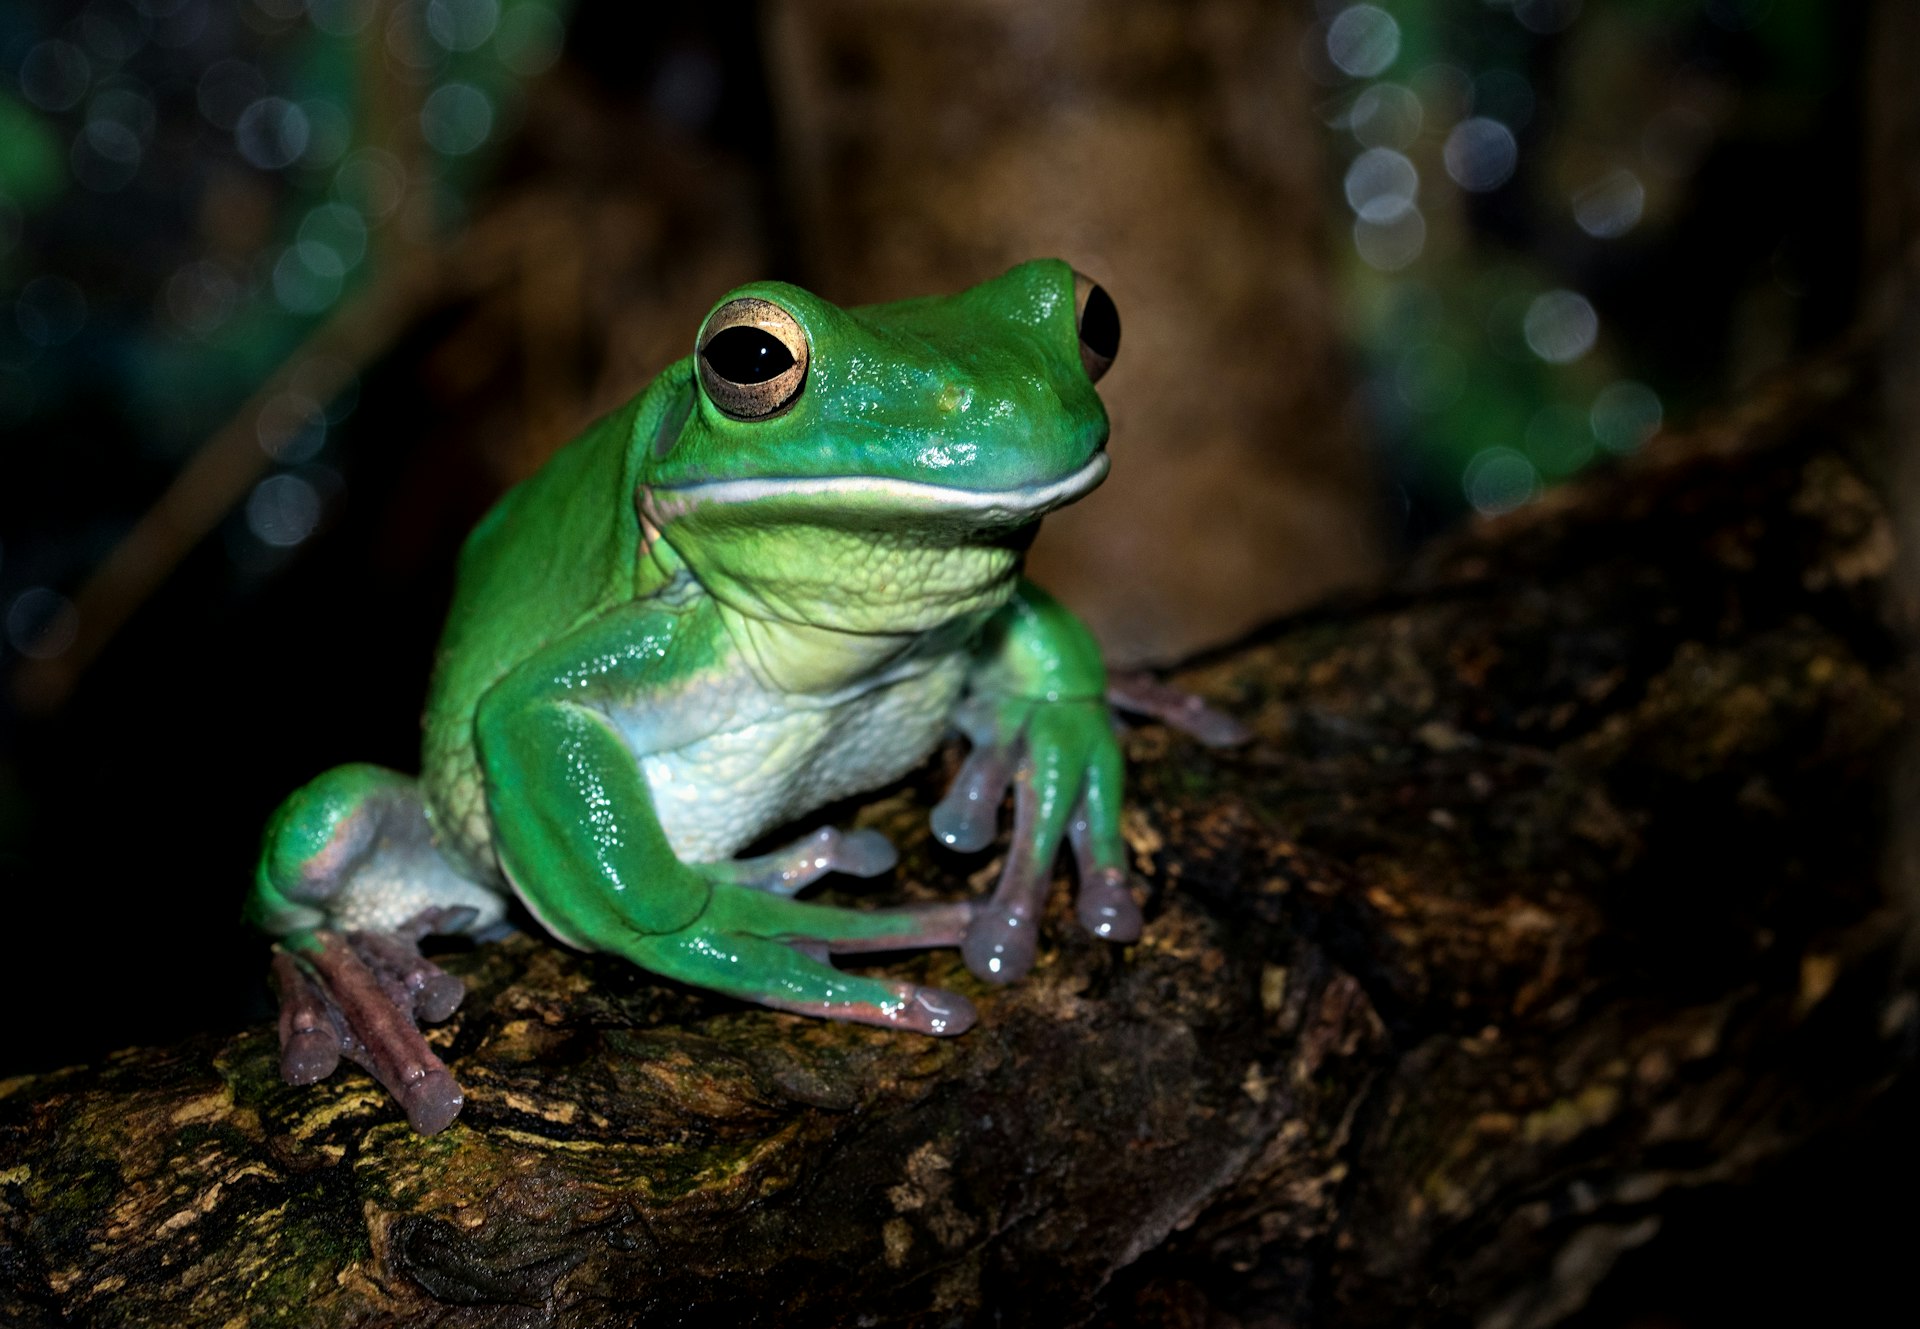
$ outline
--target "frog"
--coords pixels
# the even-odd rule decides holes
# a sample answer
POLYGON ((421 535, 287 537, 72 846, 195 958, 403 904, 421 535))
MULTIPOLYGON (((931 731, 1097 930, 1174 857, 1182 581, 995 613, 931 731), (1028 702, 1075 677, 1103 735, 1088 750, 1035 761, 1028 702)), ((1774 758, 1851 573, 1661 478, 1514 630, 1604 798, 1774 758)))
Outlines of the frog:
MULTIPOLYGON (((782 1011, 934 1036, 962 1035, 979 1017, 966 994, 837 965, 838 957, 956 947, 983 991, 1030 973, 1057 857, 1074 858, 1078 925, 1116 947, 1140 939, 1144 893, 1122 837, 1123 759, 1102 652, 1087 624, 1024 575, 1025 554, 1044 515, 1091 493, 1109 473, 1109 420, 1096 387, 1119 352, 1120 316, 1105 289, 1061 260, 1044 258, 954 294, 843 308, 790 283, 758 280, 723 294, 701 323, 691 351, 508 492, 465 540, 425 705, 420 776, 360 763, 332 768, 288 797, 269 818, 245 915, 272 937, 283 1080, 312 1085, 351 1059, 382 1083, 421 1135, 445 1130, 461 1112, 465 1093, 420 1030, 457 1010, 465 985, 421 950, 430 936, 492 937, 511 929, 511 902, 564 945, 619 956, 656 976, 782 1011), (875 878, 895 866, 894 846, 875 829, 813 828, 787 846, 741 855, 826 806, 901 779, 957 730, 970 747, 930 820, 935 840, 962 854, 988 849, 1013 791, 1012 840, 987 898, 860 908, 796 898, 828 874, 875 878)), ((1135 708, 1193 721, 1194 705, 1145 687, 1135 708)))

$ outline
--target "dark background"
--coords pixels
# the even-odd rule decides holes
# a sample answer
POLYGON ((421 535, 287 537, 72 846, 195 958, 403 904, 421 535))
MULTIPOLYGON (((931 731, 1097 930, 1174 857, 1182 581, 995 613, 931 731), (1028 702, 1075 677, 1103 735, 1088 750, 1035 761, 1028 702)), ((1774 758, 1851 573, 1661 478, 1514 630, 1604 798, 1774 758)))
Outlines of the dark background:
MULTIPOLYGON (((1034 562, 1126 661, 1167 661, 1321 597, 1374 585, 1396 557, 1475 510, 1503 511, 1638 444, 1599 404, 1652 401, 1668 423, 1732 401, 1761 376, 1843 335, 1874 293, 1869 7, 1786 0, 1120 5, 705 4, 641 24, 621 3, 100 0, 84 5, 0 5, 0 886, 10 906, 0 1076, 270 1017, 262 942, 236 921, 264 819, 285 792, 342 760, 417 767, 418 717, 458 540, 503 488, 682 353, 708 304, 735 282, 771 274, 850 303, 958 288, 1032 254, 1058 253, 1102 279, 1120 304, 1127 344, 1109 383, 1117 476, 1098 498, 1052 523, 1034 562), (1577 355, 1549 359, 1528 343, 1529 313, 1555 291, 1583 299, 1597 326, 1577 355), (1495 182, 1454 168, 1448 142, 1462 121, 1495 121, 1511 135, 1512 162, 1495 182)), ((1910 1092, 1853 1135, 1797 1161, 1756 1192, 1700 1195, 1619 1269, 1581 1325, 1778 1322, 1812 1313, 1862 1324, 1914 1245, 1910 1092), (1910 1215, 1893 1227, 1867 1217, 1874 1198, 1910 1215)))

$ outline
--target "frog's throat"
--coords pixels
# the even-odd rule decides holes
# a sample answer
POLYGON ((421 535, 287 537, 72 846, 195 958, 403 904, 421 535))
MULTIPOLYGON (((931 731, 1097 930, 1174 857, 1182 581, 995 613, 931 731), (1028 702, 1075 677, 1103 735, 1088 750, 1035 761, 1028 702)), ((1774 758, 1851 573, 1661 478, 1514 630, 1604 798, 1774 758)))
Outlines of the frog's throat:
POLYGON ((716 481, 672 489, 640 489, 639 506, 648 550, 664 543, 715 600, 742 615, 764 621, 862 634, 922 633, 940 624, 978 618, 1002 606, 1013 591, 1026 543, 1017 535, 1047 512, 1085 494, 1103 480, 1109 464, 1103 451, 1070 475, 1029 488, 986 492, 876 477, 716 481))
POLYGON ((920 515, 988 529, 1018 526, 1085 496, 1104 480, 1111 462, 1103 449, 1080 468, 1060 478, 1035 486, 1001 490, 976 490, 887 477, 861 476, 802 478, 756 478, 702 482, 678 487, 646 487, 641 496, 642 509, 655 527, 663 527, 705 506, 749 504, 799 508, 817 508, 820 500, 845 505, 850 513, 858 511, 909 520, 920 515))

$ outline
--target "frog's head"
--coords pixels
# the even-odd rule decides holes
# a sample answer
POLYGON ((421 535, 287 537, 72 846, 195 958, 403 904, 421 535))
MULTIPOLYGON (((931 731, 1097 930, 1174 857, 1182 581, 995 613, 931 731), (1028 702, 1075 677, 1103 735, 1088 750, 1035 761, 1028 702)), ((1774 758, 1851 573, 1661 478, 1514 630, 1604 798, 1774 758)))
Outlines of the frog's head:
POLYGON ((844 310, 792 285, 764 281, 737 288, 714 306, 699 332, 695 354, 663 375, 660 404, 639 417, 641 516, 720 598, 757 615, 865 631, 905 630, 1000 603, 1040 516, 1089 492, 1106 476, 1107 417, 1094 385, 1118 351, 1119 318, 1106 292, 1056 259, 1031 262, 955 295, 844 310))

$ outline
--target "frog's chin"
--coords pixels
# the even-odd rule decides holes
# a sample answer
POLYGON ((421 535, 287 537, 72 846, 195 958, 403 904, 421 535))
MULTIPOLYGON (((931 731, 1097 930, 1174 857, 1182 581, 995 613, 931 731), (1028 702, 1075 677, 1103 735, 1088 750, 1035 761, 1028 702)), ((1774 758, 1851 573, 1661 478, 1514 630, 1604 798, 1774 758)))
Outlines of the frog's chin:
POLYGON ((860 526, 873 522, 913 525, 919 522, 991 532, 1023 526, 1086 495, 1104 480, 1110 465, 1104 448, 1076 470, 1047 482, 1009 489, 979 490, 897 478, 864 476, 797 478, 764 478, 709 481, 674 487, 644 487, 640 496, 641 511, 656 528, 664 528, 690 517, 749 507, 763 513, 785 513, 791 519, 809 517, 824 524, 860 526))

